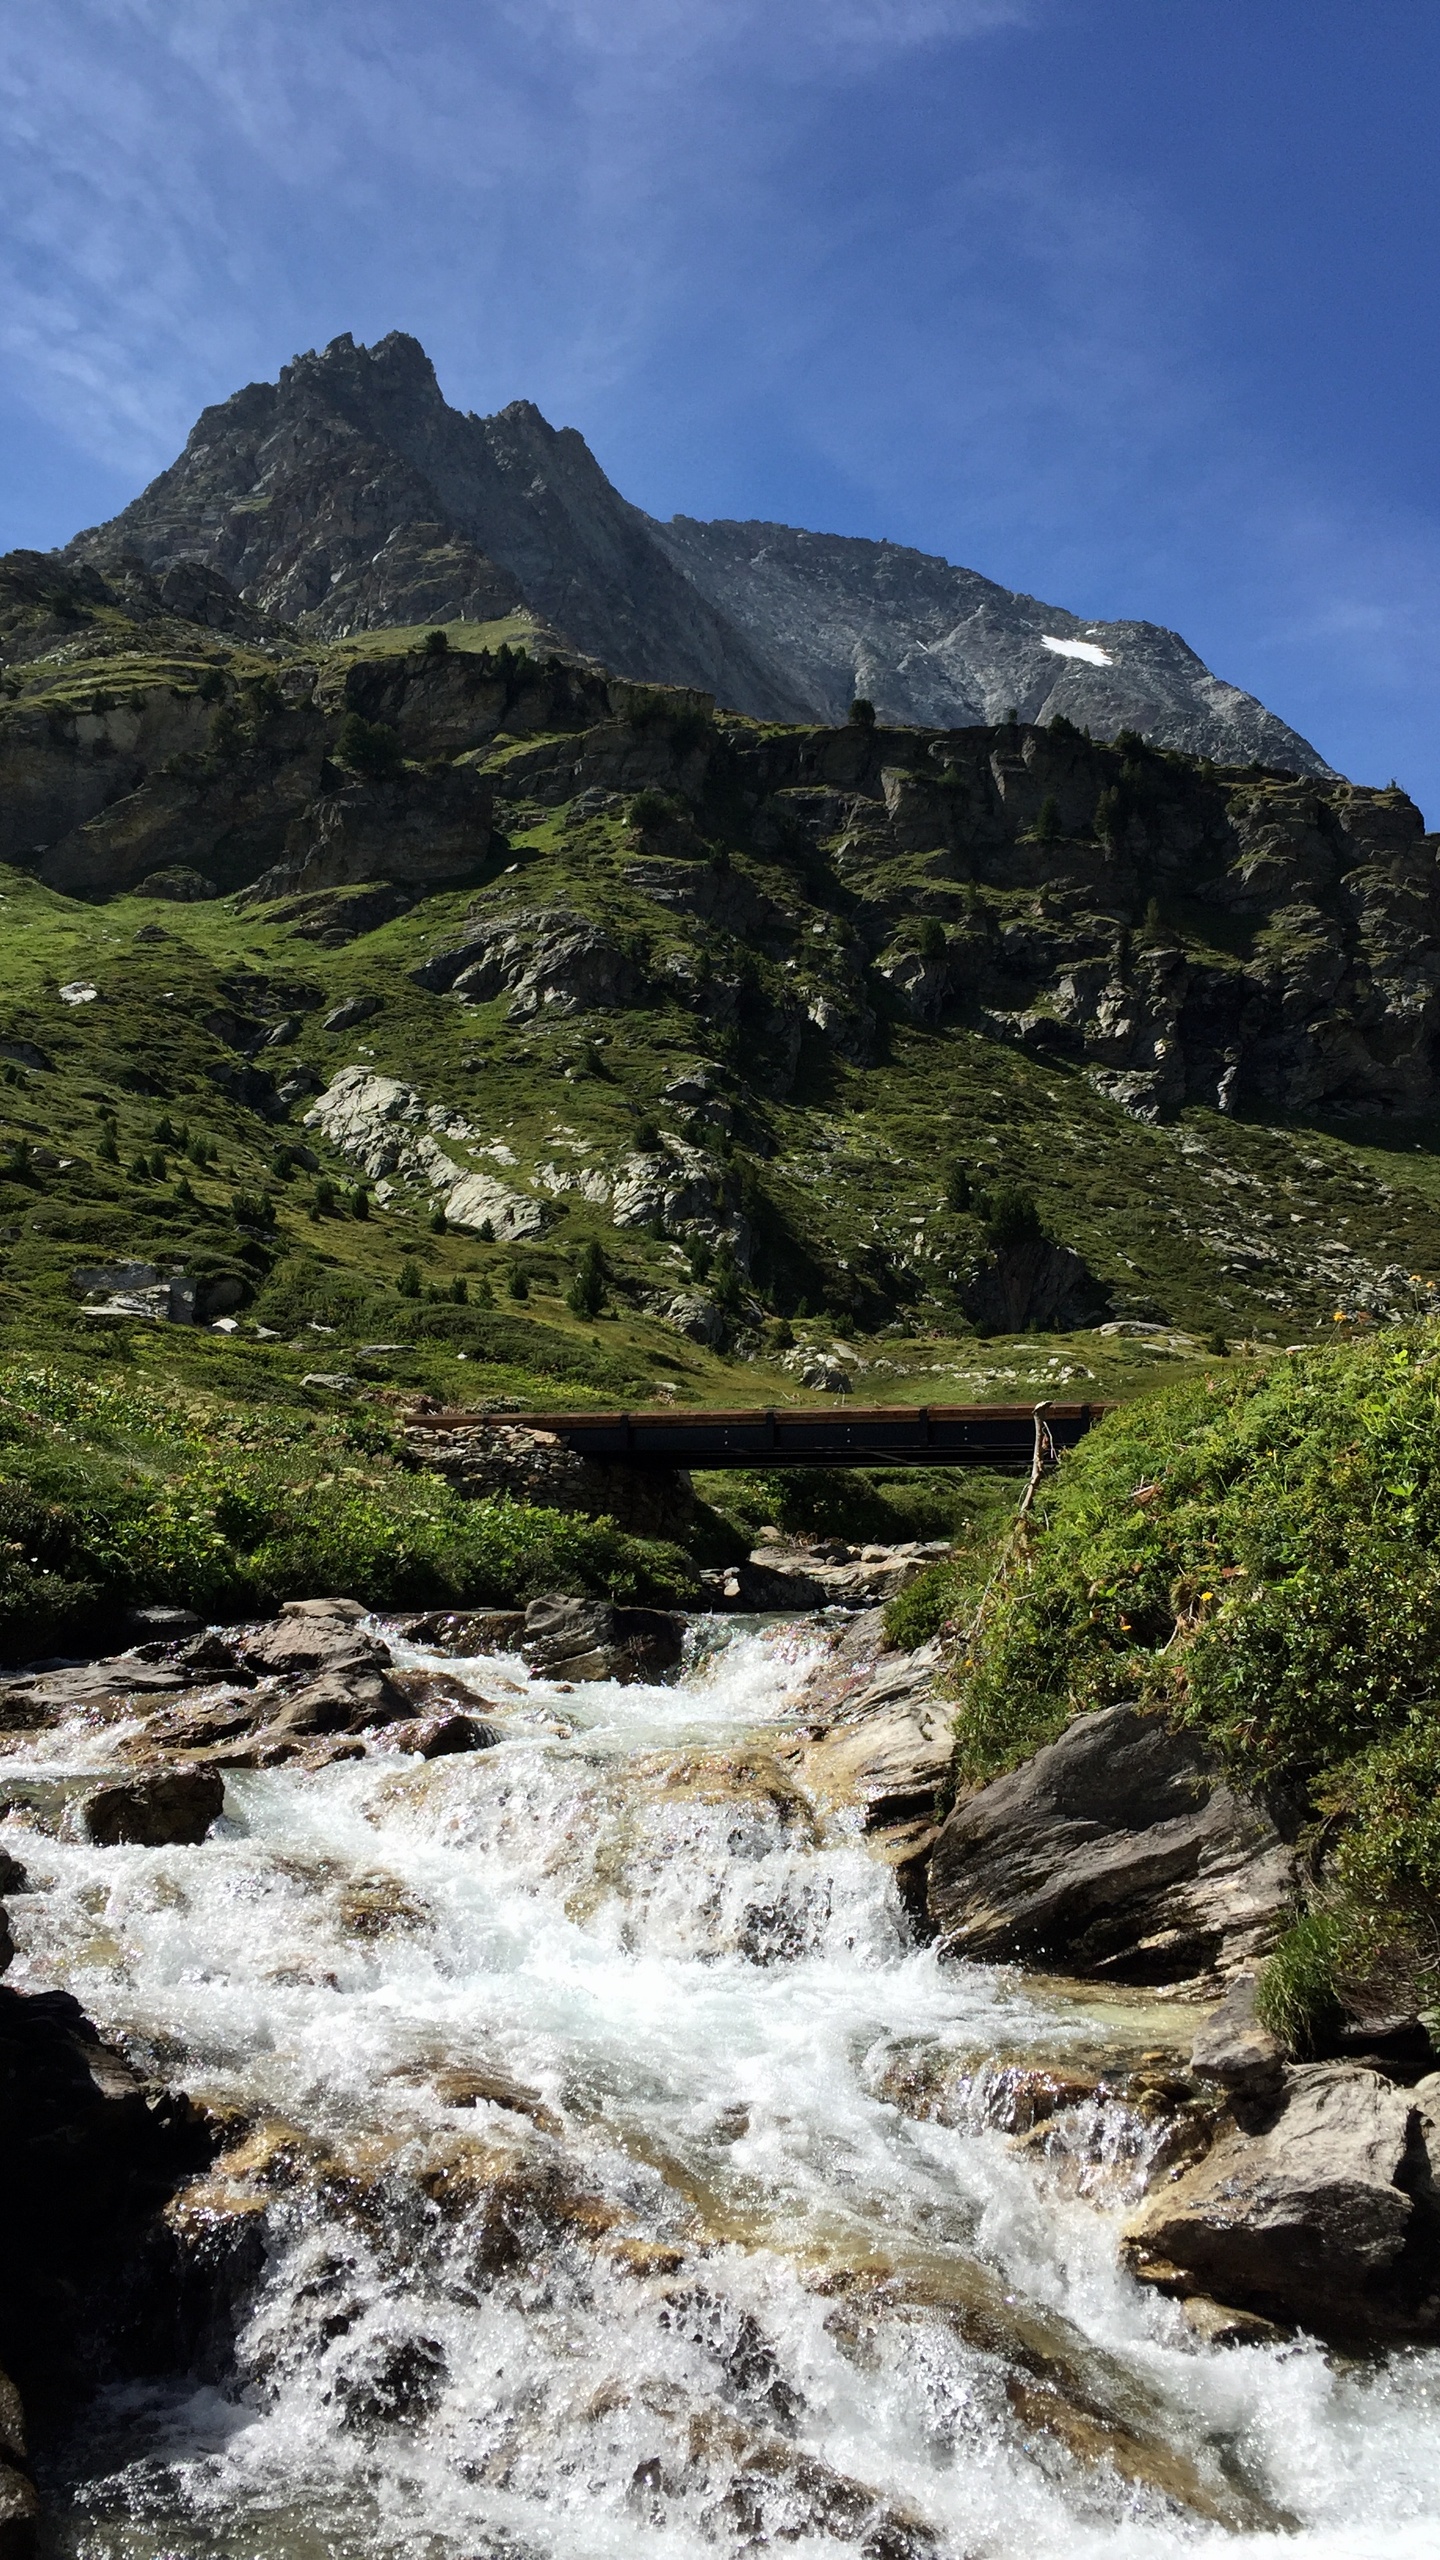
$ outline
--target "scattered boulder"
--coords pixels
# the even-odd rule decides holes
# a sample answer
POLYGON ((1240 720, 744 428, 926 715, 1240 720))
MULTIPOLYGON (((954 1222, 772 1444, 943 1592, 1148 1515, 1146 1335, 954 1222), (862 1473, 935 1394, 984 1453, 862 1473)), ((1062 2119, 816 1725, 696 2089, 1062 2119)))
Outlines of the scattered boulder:
POLYGON ((941 1829, 931 1862, 927 1901, 943 1954, 993 1961, 1040 1959, 1072 1973, 1156 1984, 1215 1972, 1225 1979, 1272 1944, 1296 1895, 1295 1859, 1266 1814, 1231 1790, 1195 1740, 1129 1704, 1080 1716, 1032 1759, 955 1807, 941 1829))
POLYGON ((1440 2336, 1440 2214, 1434 2182, 1433 2124, 1411 2094, 1393 2087, 1375 2073, 1337 2062, 1289 2070, 1277 2098, 1223 2135, 1205 2159, 1153 2193, 1126 2226, 1121 2250, 1128 2267, 1143 2281, 1180 2296, 1201 2295, 1345 2341, 1440 2336))
POLYGON ((380 1009, 379 1000, 373 996, 356 995, 333 1008, 323 1019, 321 1027, 327 1033, 341 1033, 373 1017, 380 1009))
POLYGON ((97 1789, 80 1799, 77 1818, 82 1835, 93 1844, 108 1846, 126 1844, 149 1846, 199 1843, 223 1810, 224 1777, 215 1769, 186 1767, 163 1770, 97 1789))
POLYGON ((573 1681, 610 1680, 624 1682, 657 1679, 681 1661, 685 1622, 678 1614, 654 1609, 617 1607, 610 1603, 553 1595, 534 1600, 526 1610, 520 1650, 532 1667, 551 1677, 573 1681))
POLYGON ((140 897, 183 903, 194 903, 219 897, 217 884, 196 869, 182 865, 170 865, 149 874, 138 882, 133 894, 140 897))
POLYGON ((818 1577, 812 1573, 775 1567, 752 1557, 748 1562, 702 1572, 701 1581, 708 1605, 714 1608, 749 1613, 781 1613, 798 1615, 825 1606, 826 1593, 818 1577))

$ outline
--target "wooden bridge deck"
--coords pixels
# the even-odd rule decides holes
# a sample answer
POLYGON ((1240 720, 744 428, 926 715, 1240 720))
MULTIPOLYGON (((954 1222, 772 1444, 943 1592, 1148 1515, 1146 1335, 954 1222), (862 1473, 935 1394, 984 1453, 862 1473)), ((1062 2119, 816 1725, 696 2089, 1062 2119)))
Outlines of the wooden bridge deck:
POLYGON ((1056 1454, 1075 1445, 1109 1407, 1100 1403, 1055 1402, 1039 1405, 861 1406, 839 1401, 830 1406, 700 1411, 662 1407, 624 1412, 446 1412, 425 1417, 428 1427, 443 1429, 495 1423, 549 1433, 580 1455, 603 1461, 700 1469, 752 1466, 965 1466, 1028 1471, 1034 1457, 1037 1413, 1042 1418, 1056 1454))

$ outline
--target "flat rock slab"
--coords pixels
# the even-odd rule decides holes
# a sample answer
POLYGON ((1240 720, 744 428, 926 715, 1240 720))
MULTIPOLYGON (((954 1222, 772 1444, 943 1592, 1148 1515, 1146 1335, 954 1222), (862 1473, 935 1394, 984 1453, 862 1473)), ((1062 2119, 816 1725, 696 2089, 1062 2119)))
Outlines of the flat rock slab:
POLYGON ((1235 2125, 1200 2164, 1154 2192, 1126 2226, 1121 2251, 1133 2274, 1167 2292, 1204 2296, 1346 2339, 1440 2335, 1440 2233, 1423 2110, 1410 2093, 1352 2065, 1330 2062, 1289 2071, 1280 2101, 1254 2130, 1235 2125))
POLYGON ((1138 1982, 1180 1981, 1216 1969, 1226 1975, 1268 1949, 1295 1897, 1295 1858, 1264 1813, 1228 1788, 1195 1739, 1126 1704, 1075 1718, 1055 1742, 954 1809, 941 1829, 929 1868, 929 1910, 945 1954, 988 1961, 1041 1960, 1075 1974, 1138 1982))

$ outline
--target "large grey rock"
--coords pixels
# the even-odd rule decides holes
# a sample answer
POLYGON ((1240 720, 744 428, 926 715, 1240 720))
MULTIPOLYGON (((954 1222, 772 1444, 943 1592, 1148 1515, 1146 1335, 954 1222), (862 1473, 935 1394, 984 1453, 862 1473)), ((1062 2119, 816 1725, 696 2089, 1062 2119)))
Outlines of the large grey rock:
POLYGON ((1144 1982, 1176 1980, 1213 1970, 1228 1974, 1267 1949, 1295 1895, 1295 1859, 1265 1814, 1228 1788, 1192 1736, 1172 1732, 1163 1721, 1125 1705, 1075 1718, 1056 1742, 952 1811, 939 1834, 929 1872, 929 1909, 945 1954, 991 1960, 1040 1959, 1066 1971, 1144 1982))
POLYGON ((1167 2292, 1201 2294, 1348 2338, 1440 2335, 1440 2220, 1422 2112, 1409 2092, 1396 2089, 1374 2073, 1338 2062, 1291 2070, 1280 2098, 1251 2131, 1235 2125, 1202 2162, 1154 2192, 1126 2226, 1122 2250, 1132 2273, 1167 2292))

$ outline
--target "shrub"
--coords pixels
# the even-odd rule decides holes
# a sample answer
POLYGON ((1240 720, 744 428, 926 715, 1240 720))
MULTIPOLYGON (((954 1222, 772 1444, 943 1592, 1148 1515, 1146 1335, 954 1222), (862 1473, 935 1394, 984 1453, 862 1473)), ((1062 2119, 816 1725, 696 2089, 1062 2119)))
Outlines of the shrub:
POLYGON ((644 1115, 636 1122, 633 1133, 633 1144, 636 1151, 642 1154, 656 1154, 661 1148, 661 1135, 656 1121, 648 1115, 644 1115))
POLYGON ((507 1276, 507 1292, 511 1299, 518 1302, 524 1302, 529 1299, 530 1287, 528 1276, 522 1267, 517 1264, 511 1267, 507 1276))
POLYGON ((352 1215, 355 1219, 363 1222, 369 1220, 371 1204, 370 1192, 363 1184, 355 1188, 350 1196, 350 1206, 352 1215))
POLYGON ((876 723, 876 709, 873 701, 865 697, 856 697, 850 705, 847 717, 849 724, 872 730, 876 723))
POLYGON ((950 1166, 946 1175, 944 1196, 947 1209, 958 1214, 967 1211, 972 1203, 973 1189, 969 1171, 963 1163, 957 1161, 950 1166))
POLYGON ((1262 2023, 1297 2058, 1311 2058, 1332 2042, 1344 2016, 1335 1976, 1343 1947, 1343 1926, 1335 1914, 1319 1910, 1299 1917, 1287 1932, 1262 1971, 1256 1994, 1256 2011, 1262 2023))
POLYGON ((449 648, 448 636, 444 628, 434 628, 426 633, 422 646, 422 654, 432 657, 446 656, 449 648))
POLYGON ((418 1267, 413 1260, 407 1258, 402 1264, 396 1285, 399 1295, 410 1300, 418 1299, 421 1294, 421 1279, 418 1267))
POLYGON ((659 831, 672 822, 676 814, 673 804, 663 793, 653 789, 645 789, 634 795, 630 804, 629 821, 632 828, 641 834, 659 831))
POLYGON ((1061 836, 1061 820, 1058 799, 1052 794, 1047 794, 1042 801, 1036 818, 1033 833, 1038 842, 1053 842, 1061 836))
POLYGON ((942 959, 948 950, 948 940, 943 927, 936 918, 927 918, 920 925, 917 940, 917 947, 922 958, 931 961, 942 959))

